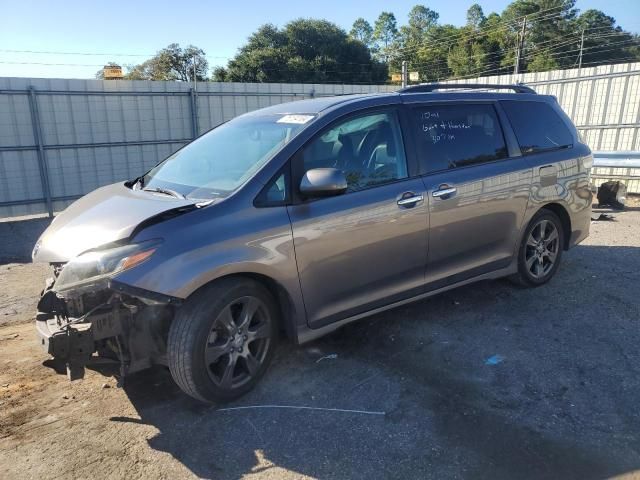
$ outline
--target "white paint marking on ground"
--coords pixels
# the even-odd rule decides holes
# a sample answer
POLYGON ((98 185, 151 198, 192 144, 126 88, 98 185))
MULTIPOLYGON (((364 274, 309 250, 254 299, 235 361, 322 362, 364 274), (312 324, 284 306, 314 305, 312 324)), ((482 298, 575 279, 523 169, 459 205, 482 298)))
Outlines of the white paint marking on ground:
POLYGON ((257 405, 253 406, 248 406, 228 407, 215 410, 219 412, 229 411, 251 409, 294 409, 305 410, 324 411, 333 412, 352 413, 372 415, 386 415, 386 412, 374 411, 367 411, 347 409, 300 406, 274 405, 257 405))

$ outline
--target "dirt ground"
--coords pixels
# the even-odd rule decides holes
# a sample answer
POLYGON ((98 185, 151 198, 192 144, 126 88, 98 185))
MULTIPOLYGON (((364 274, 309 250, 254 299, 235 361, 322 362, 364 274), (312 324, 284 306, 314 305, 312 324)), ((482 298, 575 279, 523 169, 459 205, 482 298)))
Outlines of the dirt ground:
POLYGON ((271 370, 255 391, 228 407, 251 407, 233 410, 203 406, 181 394, 165 369, 158 368, 131 376, 124 389, 118 389, 110 368, 96 365, 82 381, 71 382, 48 366, 47 357, 37 346, 30 318, 48 269, 33 264, 0 265, 0 411, 0 479, 115 478, 210 478, 214 479, 365 478, 640 478, 640 207, 613 213, 614 221, 593 221, 589 239, 563 256, 563 264, 553 282, 537 289, 519 289, 504 281, 482 282, 363 320, 302 348, 282 343, 271 370))

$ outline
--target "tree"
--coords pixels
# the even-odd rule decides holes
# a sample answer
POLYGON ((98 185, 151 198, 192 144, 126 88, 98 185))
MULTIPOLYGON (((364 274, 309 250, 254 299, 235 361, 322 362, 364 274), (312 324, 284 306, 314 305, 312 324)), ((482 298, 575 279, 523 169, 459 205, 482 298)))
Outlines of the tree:
POLYGON ((316 83, 331 82, 354 83, 358 82, 377 83, 385 81, 387 77, 387 67, 374 59, 366 46, 360 41, 350 37, 346 32, 334 24, 324 20, 299 19, 286 24, 281 30, 272 25, 264 25, 251 35, 248 42, 228 64, 226 80, 242 82, 310 82, 316 83))
POLYGON ((472 28, 477 31, 482 27, 486 20, 484 13, 481 6, 478 3, 471 5, 467 11, 466 17, 467 21, 467 26, 472 28))
POLYGON ((128 67, 129 72, 125 76, 126 79, 137 80, 165 80, 193 81, 194 77, 194 65, 195 67, 195 75, 198 81, 205 81, 208 68, 208 62, 203 50, 192 45, 190 45, 183 49, 178 44, 174 43, 161 50, 153 57, 138 65, 128 67))
POLYGON ((422 5, 416 5, 410 10, 408 17, 408 23, 400 28, 400 37, 403 49, 416 45, 424 41, 430 29, 437 25, 439 14, 436 12, 422 5))
POLYGON ((379 58, 388 59, 391 55, 392 46, 398 37, 397 21, 393 13, 389 12, 382 12, 379 16, 374 25, 373 34, 373 39, 380 54, 379 58))
POLYGON ((485 63, 486 69, 484 70, 496 75, 508 73, 512 73, 515 57, 514 38, 511 30, 507 24, 503 23, 503 19, 496 13, 491 13, 486 17, 483 25, 483 29, 486 33, 483 37, 486 52, 485 63))
POLYGON ((456 37, 459 32, 458 28, 452 25, 435 25, 430 28, 422 41, 411 54, 411 58, 409 61, 409 69, 412 71, 418 71, 421 79, 429 81, 435 81, 448 78, 451 74, 447 61, 450 51, 451 39, 456 37))
POLYGON ((473 35, 474 31, 472 26, 462 27, 457 44, 452 47, 447 57, 447 63, 454 77, 474 76, 482 73, 487 70, 487 52, 485 42, 473 35))
POLYGON ((217 66, 219 67, 214 68, 211 79, 211 81, 216 82, 223 82, 227 81, 228 77, 228 72, 226 68, 221 66, 217 66))
MULTIPOLYGON (((624 31, 616 24, 616 19, 598 10, 590 9, 583 12, 575 21, 575 27, 578 32, 584 32, 584 39, 582 63, 590 66, 596 64, 616 63, 621 59, 638 58, 638 37, 624 31)), ((568 58, 574 65, 578 60, 579 52, 574 58, 568 58)))
MULTIPOLYGON (((301 19, 293 21, 281 28, 268 24, 261 26, 226 66, 215 67, 211 75, 211 81, 292 82, 352 82, 375 83, 387 81, 389 70, 399 73, 403 59, 407 61, 409 70, 419 72, 421 79, 431 81, 450 78, 511 73, 515 63, 516 52, 522 41, 519 66, 520 72, 529 72, 574 67, 578 65, 581 35, 584 30, 582 64, 590 66, 609 63, 640 60, 640 37, 623 30, 612 17, 599 10, 590 9, 581 13, 575 8, 576 0, 512 0, 502 12, 485 15, 481 6, 476 2, 467 9, 465 26, 439 25, 439 13, 421 4, 413 6, 404 25, 399 26, 393 12, 382 11, 373 26, 361 16, 355 20, 348 34, 337 26, 325 20, 301 19), (526 16, 525 36, 521 37, 526 16)), ((171 44, 143 63, 128 67, 127 79, 139 79, 192 81, 194 63, 197 78, 204 81, 208 65, 203 51, 193 45, 182 49, 178 44, 171 44)))
POLYGON ((436 27, 439 16, 437 12, 422 5, 415 5, 409 13, 407 25, 401 26, 399 32, 397 50, 401 55, 397 55, 391 58, 389 62, 392 71, 400 71, 402 60, 408 60, 411 71, 419 71, 418 66, 423 59, 423 55, 419 53, 424 45, 429 42, 430 31, 436 27))
POLYGON ((425 35, 429 29, 437 24, 440 15, 435 11, 428 8, 422 5, 415 5, 408 14, 408 31, 409 31, 417 35, 425 35))
POLYGON ((575 7, 576 0, 514 0, 503 12, 502 19, 507 22, 511 22, 510 29, 514 50, 518 40, 524 15, 527 17, 527 26, 525 40, 525 50, 521 54, 521 71, 537 71, 541 68, 546 70, 549 65, 564 66, 565 62, 560 59, 553 64, 553 59, 558 57, 558 50, 568 50, 566 40, 573 32, 572 21, 578 13, 575 7))
POLYGON ((365 45, 370 48, 372 47, 373 33, 373 29, 369 23, 364 18, 360 17, 354 21, 352 28, 349 34, 350 37, 361 42, 365 45))

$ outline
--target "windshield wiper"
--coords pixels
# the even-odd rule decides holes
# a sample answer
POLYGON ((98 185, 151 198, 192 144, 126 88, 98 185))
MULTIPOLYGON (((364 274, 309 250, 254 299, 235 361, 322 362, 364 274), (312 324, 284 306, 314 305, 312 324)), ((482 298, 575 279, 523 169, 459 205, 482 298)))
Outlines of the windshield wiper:
POLYGON ((186 196, 177 192, 173 190, 164 188, 156 187, 151 187, 147 188, 143 188, 143 191, 151 192, 155 193, 159 193, 175 197, 175 198, 186 199, 186 196))

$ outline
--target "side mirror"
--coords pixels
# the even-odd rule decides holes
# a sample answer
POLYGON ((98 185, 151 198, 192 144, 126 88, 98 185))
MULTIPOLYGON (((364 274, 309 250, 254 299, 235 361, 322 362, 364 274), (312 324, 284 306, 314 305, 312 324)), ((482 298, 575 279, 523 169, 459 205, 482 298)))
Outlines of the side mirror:
POLYGON ((338 195, 344 193, 347 189, 347 181, 345 175, 341 170, 334 168, 315 168, 307 171, 303 177, 300 184, 300 190, 301 194, 307 197, 322 197, 338 195))

